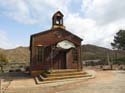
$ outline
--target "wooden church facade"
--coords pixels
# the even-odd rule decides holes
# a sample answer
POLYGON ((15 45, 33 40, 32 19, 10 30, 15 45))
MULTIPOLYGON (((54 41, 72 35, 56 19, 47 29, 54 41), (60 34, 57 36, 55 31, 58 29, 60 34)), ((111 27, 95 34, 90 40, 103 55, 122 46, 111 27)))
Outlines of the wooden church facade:
POLYGON ((82 39, 68 31, 67 31, 63 25, 63 14, 59 11, 53 15, 52 22, 52 28, 49 30, 42 32, 31 35, 30 44, 30 69, 32 76, 36 75, 42 72, 47 70, 60 69, 78 69, 78 70, 82 69, 81 58, 81 45, 82 39))

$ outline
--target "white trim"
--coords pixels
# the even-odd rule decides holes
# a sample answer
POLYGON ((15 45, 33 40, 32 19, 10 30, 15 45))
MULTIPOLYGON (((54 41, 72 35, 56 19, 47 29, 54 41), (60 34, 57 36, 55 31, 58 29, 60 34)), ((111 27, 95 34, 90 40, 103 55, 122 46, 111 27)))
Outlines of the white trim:
POLYGON ((59 47, 65 49, 75 48, 75 45, 71 42, 67 40, 63 40, 65 41, 62 41, 58 43, 57 43, 56 47, 59 47))

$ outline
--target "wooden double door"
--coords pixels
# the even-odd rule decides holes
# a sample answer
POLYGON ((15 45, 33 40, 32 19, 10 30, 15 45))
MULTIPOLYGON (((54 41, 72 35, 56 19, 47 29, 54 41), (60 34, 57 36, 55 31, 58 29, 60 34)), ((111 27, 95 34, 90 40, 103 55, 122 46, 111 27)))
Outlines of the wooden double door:
POLYGON ((57 52, 54 52, 53 55, 54 56, 53 59, 53 69, 66 69, 66 51, 62 50, 61 50, 57 52))

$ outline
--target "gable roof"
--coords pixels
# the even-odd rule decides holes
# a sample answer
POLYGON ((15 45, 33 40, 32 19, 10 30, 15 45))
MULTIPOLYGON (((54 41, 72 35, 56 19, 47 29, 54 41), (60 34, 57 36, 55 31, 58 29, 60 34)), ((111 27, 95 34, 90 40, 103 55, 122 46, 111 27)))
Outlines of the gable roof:
POLYGON ((78 39, 80 41, 84 40, 79 37, 68 31, 62 28, 53 28, 55 29, 51 29, 41 32, 31 35, 30 40, 30 50, 32 46, 32 38, 35 37, 40 36, 38 35, 43 35, 55 32, 55 31, 64 32, 64 31, 69 34, 70 34, 74 37, 78 39))
POLYGON ((64 15, 59 11, 57 11, 53 16, 53 17, 57 15, 58 14, 60 14, 63 18, 64 15))
POLYGON ((82 41, 83 39, 79 37, 76 35, 75 35, 69 31, 65 29, 61 28, 53 28, 55 29, 50 29, 45 31, 33 34, 30 36, 33 37, 39 35, 47 34, 48 33, 55 30, 60 30, 65 31, 70 34, 74 36, 82 41))

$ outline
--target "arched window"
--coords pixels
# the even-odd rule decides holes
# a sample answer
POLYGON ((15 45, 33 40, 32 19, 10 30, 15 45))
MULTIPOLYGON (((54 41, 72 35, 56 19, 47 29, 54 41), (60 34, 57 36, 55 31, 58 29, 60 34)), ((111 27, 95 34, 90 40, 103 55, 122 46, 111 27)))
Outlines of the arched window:
POLYGON ((56 19, 56 24, 61 25, 64 23, 61 21, 63 21, 61 16, 57 16, 56 19))

